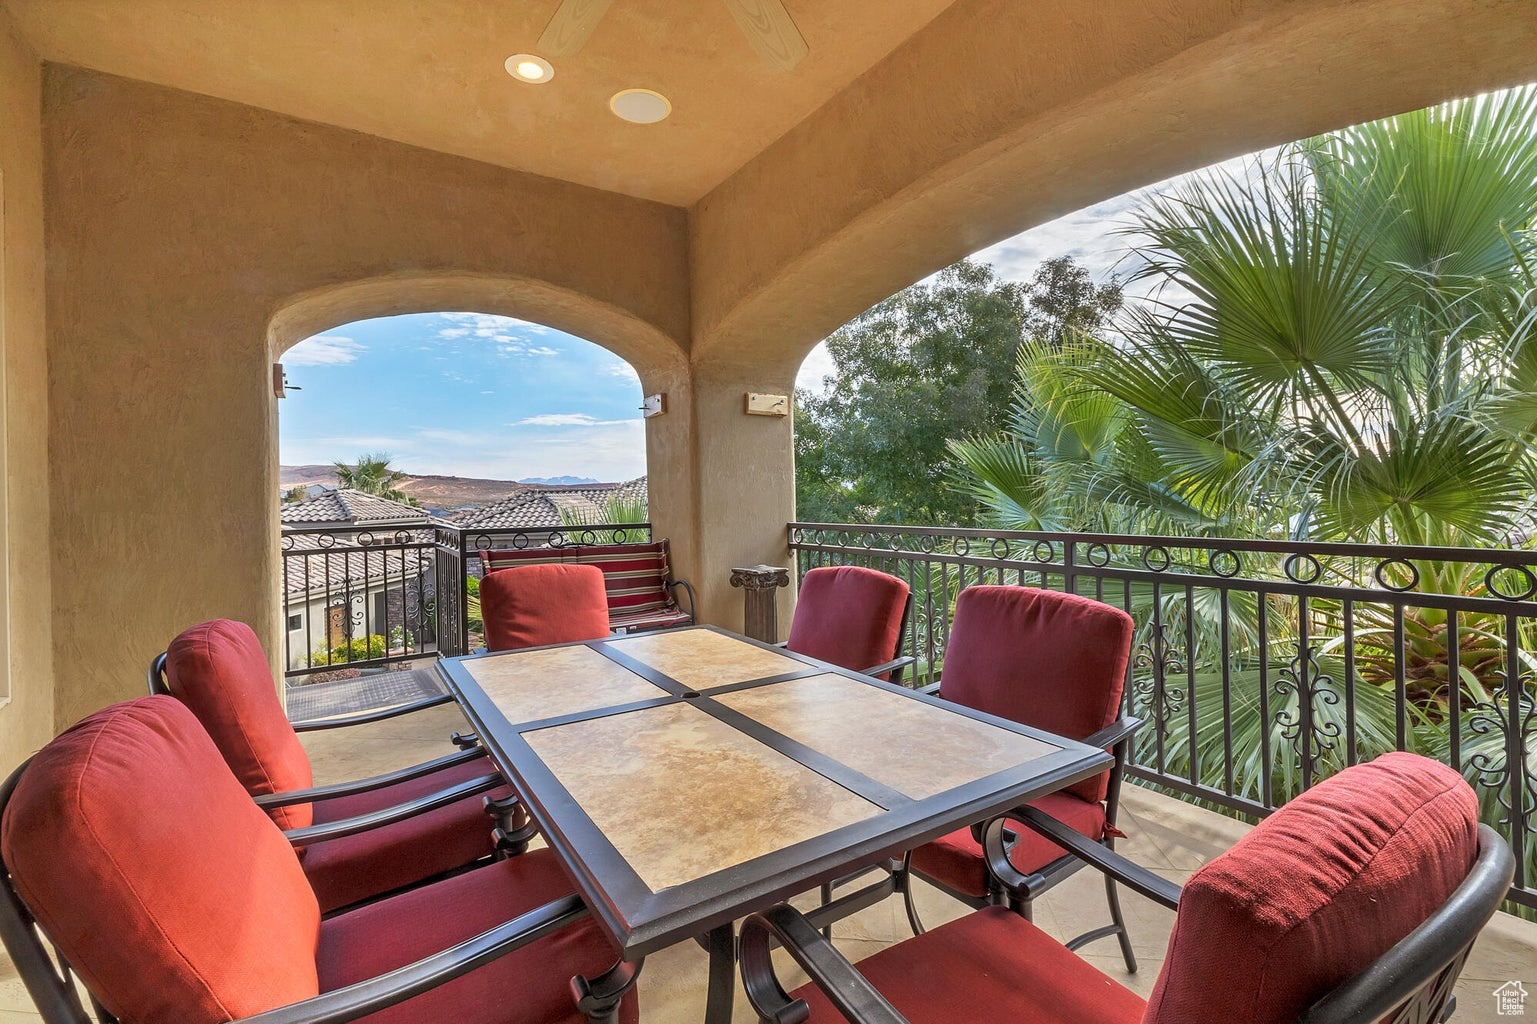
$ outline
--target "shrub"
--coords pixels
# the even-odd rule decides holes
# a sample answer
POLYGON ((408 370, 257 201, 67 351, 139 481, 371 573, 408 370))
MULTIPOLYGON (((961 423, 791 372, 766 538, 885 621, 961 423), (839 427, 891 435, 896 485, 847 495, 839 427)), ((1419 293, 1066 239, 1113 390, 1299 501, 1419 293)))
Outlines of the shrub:
POLYGON ((312 660, 312 664, 325 663, 329 653, 329 663, 344 663, 385 658, 387 651, 387 642, 384 636, 377 634, 371 634, 366 637, 359 637, 333 648, 328 652, 323 648, 317 652, 317 657, 312 660))

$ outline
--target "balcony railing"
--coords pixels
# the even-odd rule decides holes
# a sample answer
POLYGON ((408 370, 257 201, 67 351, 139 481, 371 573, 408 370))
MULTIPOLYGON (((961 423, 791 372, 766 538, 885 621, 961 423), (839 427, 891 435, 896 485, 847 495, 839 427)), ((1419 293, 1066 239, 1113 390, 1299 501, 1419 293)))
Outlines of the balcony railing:
POLYGON ((341 530, 290 526, 283 531, 281 547, 285 676, 290 684, 338 670, 385 666, 438 652, 435 600, 434 548, 431 529, 341 530))
POLYGON ((467 654, 477 639, 475 599, 467 592, 469 578, 480 576, 478 551, 499 548, 561 547, 576 544, 643 542, 652 539, 648 522, 520 529, 465 530, 446 524, 417 528, 377 530, 285 527, 281 543, 285 676, 290 686, 343 670, 374 670, 424 657, 467 654))
POLYGON ((881 569, 908 581, 916 600, 903 651, 919 659, 915 686, 939 678, 955 599, 961 588, 980 583, 1020 584, 1078 593, 1120 606, 1137 621, 1136 641, 1125 690, 1127 710, 1145 720, 1129 771, 1139 779, 1242 814, 1260 816, 1343 767, 1396 748, 1431 755, 1461 770, 1479 793, 1482 817, 1510 841, 1519 861, 1510 898, 1537 908, 1537 714, 1532 683, 1537 666, 1537 552, 792 523, 788 541, 800 573, 818 565, 855 564, 881 569))

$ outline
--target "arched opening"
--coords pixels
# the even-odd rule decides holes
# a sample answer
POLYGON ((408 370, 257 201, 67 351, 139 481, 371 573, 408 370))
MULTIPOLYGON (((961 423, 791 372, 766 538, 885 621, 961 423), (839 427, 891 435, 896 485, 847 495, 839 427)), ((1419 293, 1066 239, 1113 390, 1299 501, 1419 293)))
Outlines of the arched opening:
POLYGON ((437 687, 424 661, 480 642, 478 580, 483 568, 471 549, 559 547, 622 536, 640 542, 648 517, 645 433, 639 374, 631 364, 599 345, 545 325, 494 313, 456 311, 394 315, 354 321, 298 341, 282 357, 284 401, 279 403, 282 657, 292 718, 313 718, 414 697, 437 687))

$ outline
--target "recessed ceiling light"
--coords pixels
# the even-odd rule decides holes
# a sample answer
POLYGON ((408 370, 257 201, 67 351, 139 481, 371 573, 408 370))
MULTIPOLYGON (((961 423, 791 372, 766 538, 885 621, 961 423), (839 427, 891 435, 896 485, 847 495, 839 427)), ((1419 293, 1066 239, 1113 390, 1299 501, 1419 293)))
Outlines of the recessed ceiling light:
POLYGON ((554 74, 554 69, 548 61, 535 54, 513 54, 505 62, 505 68, 509 74, 521 81, 533 84, 540 84, 550 81, 554 74))
POLYGON ((624 120, 639 124, 652 124, 664 119, 671 113, 671 102, 660 93, 648 89, 634 88, 620 91, 610 99, 610 107, 614 114, 624 120))

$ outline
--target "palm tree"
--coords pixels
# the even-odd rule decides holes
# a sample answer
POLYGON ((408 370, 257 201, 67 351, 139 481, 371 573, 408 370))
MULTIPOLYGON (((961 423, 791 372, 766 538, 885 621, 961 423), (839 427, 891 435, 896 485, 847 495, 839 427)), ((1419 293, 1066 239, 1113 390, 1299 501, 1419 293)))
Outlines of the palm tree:
POLYGON ((339 461, 334 463, 340 487, 350 489, 416 506, 417 501, 400 489, 399 485, 407 479, 407 475, 390 467, 391 455, 381 452, 368 455, 360 455, 356 463, 351 465, 339 461))
POLYGON ((1062 514, 1103 518, 1107 500, 1124 519, 1198 535, 1281 535, 1421 544, 1497 542, 1526 505, 1534 474, 1529 442, 1537 431, 1537 344, 1531 344, 1530 224, 1537 206, 1537 93, 1529 89, 1418 111, 1299 143, 1238 173, 1209 172, 1145 202, 1137 216, 1139 279, 1154 279, 1182 301, 1134 306, 1118 321, 1119 337, 1109 341, 1081 335, 1059 354, 1036 344, 1022 351, 1010 436, 957 443, 973 489, 1005 523, 1059 525, 1062 514))
MULTIPOLYGON (((1537 474, 1532 442, 1537 436, 1537 276, 1531 271, 1537 206, 1537 91, 1524 89, 1418 111, 1299 143, 1232 173, 1210 171, 1143 203, 1136 216, 1138 280, 1155 282, 1154 300, 1126 309, 1107 338, 1081 334, 1058 354, 1033 345, 1022 352, 1008 435, 954 444, 973 491, 1003 525, 1226 537, 1280 537, 1419 545, 1494 545, 1523 530, 1537 474)), ((1447 691, 1461 686, 1464 707, 1498 708, 1505 639, 1500 623, 1463 612, 1456 664, 1450 655, 1446 612, 1405 607, 1400 656, 1393 623, 1357 606, 1353 626, 1359 756, 1395 745, 1393 676, 1400 667, 1407 677, 1413 745, 1444 754, 1447 691)), ((1221 785, 1223 725, 1231 729, 1238 788, 1254 792, 1260 736, 1269 730, 1277 801, 1290 795, 1296 776, 1277 716, 1259 717, 1257 677, 1226 717, 1201 710, 1198 736, 1176 715, 1164 735, 1171 771, 1195 747, 1207 783, 1221 785)), ((1464 566, 1427 561, 1414 564, 1419 589, 1478 594, 1484 580, 1464 566)), ((1342 608, 1313 602, 1313 637, 1326 667, 1342 653, 1342 608)), ((1192 698, 1200 708, 1220 707, 1220 663, 1198 664, 1192 698)), ((1490 807, 1499 800, 1465 748, 1462 765, 1490 807)), ((1165 621, 1202 614, 1177 595, 1162 607, 1165 621)), ((1280 687, 1269 694, 1272 711, 1297 695, 1280 687)), ((1537 867, 1537 837, 1529 837, 1526 856, 1537 867)))

